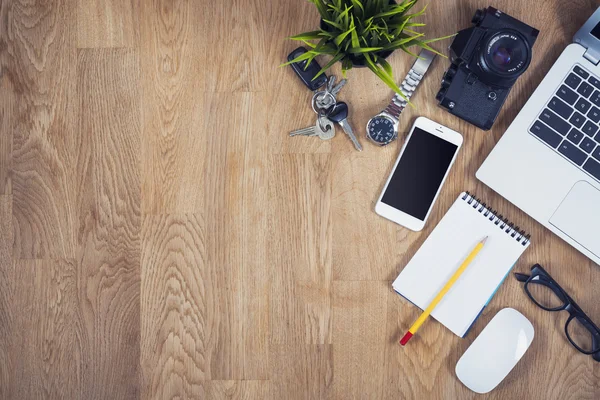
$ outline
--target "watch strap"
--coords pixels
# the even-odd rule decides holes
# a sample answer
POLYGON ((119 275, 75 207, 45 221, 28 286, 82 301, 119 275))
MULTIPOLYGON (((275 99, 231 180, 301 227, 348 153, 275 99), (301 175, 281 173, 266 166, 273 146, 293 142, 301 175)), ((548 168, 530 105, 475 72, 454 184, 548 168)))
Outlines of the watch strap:
POLYGON ((426 49, 422 49, 417 59, 407 75, 399 86, 400 90, 406 97, 406 99, 398 94, 395 95, 390 103, 384 111, 385 112, 397 120, 408 103, 409 100, 426 73, 436 55, 432 52, 426 49))

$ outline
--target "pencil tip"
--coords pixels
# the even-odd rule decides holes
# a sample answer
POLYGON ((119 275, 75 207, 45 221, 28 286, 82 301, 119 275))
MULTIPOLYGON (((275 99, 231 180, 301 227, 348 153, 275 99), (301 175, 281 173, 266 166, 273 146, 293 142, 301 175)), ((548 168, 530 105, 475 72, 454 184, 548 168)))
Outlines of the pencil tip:
POLYGON ((488 238, 488 236, 487 236, 483 238, 481 242, 483 244, 485 244, 488 238))

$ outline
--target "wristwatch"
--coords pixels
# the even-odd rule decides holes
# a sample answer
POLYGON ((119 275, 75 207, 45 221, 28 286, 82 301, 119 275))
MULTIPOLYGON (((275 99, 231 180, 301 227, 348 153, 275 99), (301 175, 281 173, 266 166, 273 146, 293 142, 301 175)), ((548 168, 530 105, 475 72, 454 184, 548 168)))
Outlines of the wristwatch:
POLYGON ((399 87, 401 92, 406 96, 406 99, 397 94, 393 98, 389 105, 383 111, 372 118, 368 121, 366 132, 367 138, 376 144, 382 146, 389 144, 397 138, 398 134, 399 117, 407 104, 407 99, 410 99, 435 57, 435 53, 422 49, 417 59, 407 75, 399 87))

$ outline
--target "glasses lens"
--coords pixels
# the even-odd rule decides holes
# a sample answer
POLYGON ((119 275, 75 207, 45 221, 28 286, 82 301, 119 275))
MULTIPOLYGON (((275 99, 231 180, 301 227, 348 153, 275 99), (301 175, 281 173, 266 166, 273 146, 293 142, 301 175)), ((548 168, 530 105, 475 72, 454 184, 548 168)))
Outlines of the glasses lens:
POLYGON ((594 344, 593 337, 592 328, 583 317, 575 317, 569 320, 566 331, 568 336, 574 345, 579 348, 580 351, 588 353, 592 353, 598 351, 600 346, 600 343, 594 344))
POLYGON ((548 286, 536 276, 532 280, 527 283, 526 288, 529 293, 536 303, 541 307, 547 310, 556 310, 560 309, 564 307, 565 303, 557 294, 553 289, 548 286))

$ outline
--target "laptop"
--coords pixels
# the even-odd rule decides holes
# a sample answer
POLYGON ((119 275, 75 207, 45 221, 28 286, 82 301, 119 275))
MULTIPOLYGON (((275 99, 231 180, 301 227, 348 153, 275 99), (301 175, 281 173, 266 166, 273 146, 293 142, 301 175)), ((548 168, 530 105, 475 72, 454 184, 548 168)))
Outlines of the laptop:
POLYGON ((573 43, 568 45, 477 172, 476 177, 596 263, 600 264, 600 31, 600 7, 576 34, 573 43))

